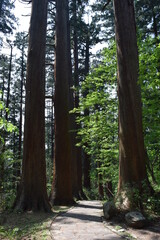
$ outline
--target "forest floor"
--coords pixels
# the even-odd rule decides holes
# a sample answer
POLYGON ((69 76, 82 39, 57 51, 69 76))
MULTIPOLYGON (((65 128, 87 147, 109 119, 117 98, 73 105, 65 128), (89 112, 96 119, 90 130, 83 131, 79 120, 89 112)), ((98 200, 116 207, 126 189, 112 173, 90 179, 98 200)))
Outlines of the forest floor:
POLYGON ((31 212, 18 214, 14 213, 0 213, 0 240, 68 240, 113 240, 126 239, 131 240, 135 239, 144 240, 160 240, 160 218, 155 218, 155 220, 151 222, 145 228, 141 229, 136 229, 128 228, 120 216, 116 217, 109 221, 104 221, 102 214, 102 205, 100 201, 80 201, 73 207, 58 207, 54 208, 52 213, 48 214, 42 213, 33 213, 31 212))

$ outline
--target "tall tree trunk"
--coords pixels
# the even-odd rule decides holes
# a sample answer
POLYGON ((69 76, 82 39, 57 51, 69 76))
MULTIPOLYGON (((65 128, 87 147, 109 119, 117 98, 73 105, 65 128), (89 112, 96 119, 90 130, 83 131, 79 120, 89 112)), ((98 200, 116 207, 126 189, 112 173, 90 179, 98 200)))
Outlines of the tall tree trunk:
POLYGON ((47 0, 32 0, 32 10, 30 23, 29 36, 29 42, 28 57, 27 66, 26 89, 26 102, 25 115, 24 138, 23 158, 22 169, 22 176, 21 185, 17 197, 15 204, 16 209, 24 210, 24 211, 28 210, 39 211, 37 210, 49 211, 50 207, 47 194, 46 185, 46 177, 45 154, 45 117, 44 113, 45 105, 45 47, 46 35, 47 13, 47 0))
MULTIPOLYGON (((70 114, 70 126, 71 142, 72 164, 71 162, 72 167, 71 171, 72 175, 72 192, 74 197, 79 198, 78 191, 78 186, 77 169, 77 156, 76 139, 76 133, 75 131, 76 127, 75 114, 71 113, 73 114, 70 114)), ((74 83, 74 79, 72 76, 72 69, 71 60, 71 56, 70 51, 71 53, 70 44, 70 34, 69 34, 68 33, 69 51, 69 60, 68 60, 70 72, 69 83, 69 98, 70 96, 69 103, 70 106, 69 110, 73 110, 74 106, 74 88, 73 90, 74 83)), ((75 23, 76 15, 76 10, 75 6, 76 6, 75 0, 74 3, 73 20, 75 23)), ((70 29, 69 27, 71 26, 68 26, 68 32, 70 33, 70 29)))
POLYGON ((2 76, 3 82, 2 83, 2 87, 1 100, 4 101, 4 96, 5 82, 5 78, 4 73, 5 75, 5 71, 6 70, 2 69, 2 76))
POLYGON ((138 56, 134 10, 133 0, 114 0, 115 22, 116 38, 117 48, 118 70, 118 87, 119 109, 119 176, 118 193, 121 198, 121 208, 131 208, 135 205, 139 205, 139 199, 136 199, 135 193, 138 191, 133 191, 134 188, 141 192, 142 190, 143 184, 147 179, 145 156, 143 133, 142 124, 142 109, 140 87, 138 83, 138 56))
MULTIPOLYGON (((4 75, 5 71, 6 70, 2 69, 2 77, 3 81, 2 84, 2 88, 1 92, 2 90, 1 95, 1 101, 4 101, 4 95, 5 83, 5 79, 4 75)), ((0 111, 0 115, 2 118, 3 114, 3 110, 0 111)))
MULTIPOLYGON (((74 30, 73 34, 74 50, 74 84, 76 91, 75 89, 74 96, 74 107, 77 108, 79 107, 79 85, 78 66, 78 61, 79 63, 78 56, 78 47, 77 28, 77 0, 73 0, 73 18, 74 30)), ((82 198, 83 194, 82 185, 82 160, 81 147, 79 147, 75 146, 76 157, 74 163, 74 169, 72 170, 73 174, 73 191, 74 195, 78 198, 82 198)), ((80 126, 78 125, 80 124, 75 123, 75 129, 77 132, 80 126)), ((76 132, 75 134, 75 144, 76 145, 77 142, 76 137, 76 132)))
MULTIPOLYGON (((83 171, 84 175, 84 182, 83 184, 85 188, 90 189, 91 185, 90 180, 90 157, 85 151, 84 153, 84 173, 83 171)), ((85 58, 85 75, 86 77, 89 72, 89 44, 90 40, 89 31, 88 31, 86 39, 86 43, 85 58)), ((84 114, 85 117, 89 116, 89 110, 87 109, 85 109, 84 114)), ((89 91, 85 91, 84 96, 85 97, 87 96, 88 92, 89 91)), ((86 146, 87 148, 87 143, 86 146)))
MULTIPOLYGON (((19 113, 20 111, 19 122, 19 132, 18 149, 18 157, 19 161, 22 159, 22 122, 23 106, 23 93, 24 77, 24 46, 22 46, 21 59, 22 59, 21 66, 21 78, 20 95, 20 109, 19 113)), ((18 162, 16 165, 16 170, 17 168, 16 175, 18 178, 20 175, 20 170, 21 166, 20 162, 18 162)))
POLYGON ((152 1, 150 2, 152 11, 153 25, 153 27, 155 38, 158 45, 159 40, 158 42, 158 32, 157 21, 155 13, 154 5, 152 1))
POLYGON ((54 153, 54 108, 53 110, 54 106, 54 86, 52 86, 52 103, 51 118, 51 125, 52 123, 51 128, 51 161, 52 161, 51 165, 53 165, 54 153))
POLYGON ((0 197, 1 199, 1 194, 3 194, 4 188, 3 190, 4 176, 4 159, 3 154, 5 151, 5 146, 3 143, 1 147, 0 145, 1 149, 0 150, 1 150, 0 155, 0 197))
MULTIPOLYGON (((13 52, 13 48, 11 44, 9 44, 10 46, 10 61, 9 66, 8 81, 7 93, 6 108, 9 108, 10 95, 10 91, 11 79, 12 63, 13 52)), ((8 120, 8 111, 6 111, 6 120, 8 120)))
MULTIPOLYGON (((4 175, 4 160, 1 154, 2 154, 4 150, 3 147, 4 149, 4 145, 5 144, 1 143, 2 144, 2 148, 1 148, 0 149, 0 196, 3 190, 2 185, 3 187, 4 175)), ((4 99, 4 82, 5 80, 4 73, 3 73, 2 77, 3 76, 2 91, 2 96, 1 101, 5 100, 4 99)), ((0 115, 0 117, 3 117, 3 110, 1 110, 0 115)), ((0 144, 0 148, 1 146, 0 144)))
POLYGON ((2 14, 2 9, 4 1, 5 0, 0 0, 0 18, 2 14))
POLYGON ((69 61, 70 57, 69 46, 70 45, 69 40, 69 19, 68 0, 56 0, 56 45, 55 68, 55 110, 54 108, 55 116, 55 135, 54 158, 54 176, 52 188, 51 198, 51 202, 55 204, 68 204, 73 203, 72 191, 71 166, 71 159, 72 155, 71 150, 71 142, 69 116, 69 85, 71 74, 70 64, 69 61))

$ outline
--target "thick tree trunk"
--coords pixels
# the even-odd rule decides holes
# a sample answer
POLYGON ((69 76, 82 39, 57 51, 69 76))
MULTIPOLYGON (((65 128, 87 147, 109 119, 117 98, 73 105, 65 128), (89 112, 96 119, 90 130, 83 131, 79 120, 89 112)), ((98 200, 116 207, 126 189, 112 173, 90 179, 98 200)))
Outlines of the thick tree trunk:
POLYGON ((49 211, 50 209, 46 188, 46 177, 45 154, 45 117, 44 113, 45 105, 45 48, 46 34, 47 12, 47 0, 32 0, 32 9, 29 36, 28 63, 27 61, 26 93, 25 123, 24 132, 24 147, 23 152, 22 175, 21 185, 19 190, 15 204, 15 208, 25 211, 28 210, 39 211, 37 210, 49 211))
POLYGON ((134 188, 141 192, 143 183, 147 180, 146 166, 144 145, 142 123, 142 109, 140 87, 137 82, 138 80, 138 56, 134 10, 133 0, 114 0, 115 22, 116 38, 117 48, 118 70, 118 86, 119 108, 119 176, 118 193, 121 198, 121 208, 131 208, 135 204, 139 204, 136 200, 136 196, 134 193, 134 188))
POLYGON ((69 61, 69 39, 68 35, 69 33, 69 29, 68 25, 69 23, 68 0, 56 0, 56 45, 55 68, 55 129, 55 137, 54 160, 54 176, 51 197, 51 202, 54 204, 69 204, 73 203, 72 191, 71 166, 71 139, 69 129, 70 131, 69 114, 69 84, 70 80, 71 72, 69 61))

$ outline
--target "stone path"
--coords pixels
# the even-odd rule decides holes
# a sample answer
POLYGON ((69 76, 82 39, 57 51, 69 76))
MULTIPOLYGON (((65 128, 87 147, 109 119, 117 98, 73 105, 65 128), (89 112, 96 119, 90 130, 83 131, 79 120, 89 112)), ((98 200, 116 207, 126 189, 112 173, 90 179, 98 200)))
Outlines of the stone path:
POLYGON ((101 218, 102 212, 102 204, 98 201, 79 201, 77 205, 69 210, 69 211, 55 218, 55 219, 52 224, 50 229, 51 233, 52 239, 57 240, 118 240, 122 239, 122 238, 104 226, 101 218))

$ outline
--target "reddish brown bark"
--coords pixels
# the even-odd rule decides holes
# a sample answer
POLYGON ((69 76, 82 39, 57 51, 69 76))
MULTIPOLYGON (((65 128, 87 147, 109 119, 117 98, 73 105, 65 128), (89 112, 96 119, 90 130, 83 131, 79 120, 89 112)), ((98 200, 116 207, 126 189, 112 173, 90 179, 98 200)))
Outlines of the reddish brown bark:
POLYGON ((45 118, 44 114, 45 104, 45 50, 46 33, 47 13, 47 0, 32 0, 32 9, 30 26, 29 33, 29 42, 28 57, 27 66, 26 89, 26 101, 25 116, 24 139, 23 157, 22 170, 22 176, 21 185, 17 197, 15 204, 15 208, 26 211, 27 210, 31 210, 36 211, 40 210, 49 211, 50 207, 48 200, 47 192, 46 187, 46 178, 45 155, 45 118))
MULTIPOLYGON (((89 157, 88 153, 84 152, 84 173, 83 171, 84 177, 84 182, 83 184, 85 188, 90 189, 91 185, 90 178, 90 155, 89 157)), ((86 41, 85 58, 85 76, 87 76, 89 72, 89 59, 90 55, 89 50, 90 44, 90 40, 89 29, 86 37, 86 41)), ((89 115, 89 109, 85 109, 84 114, 85 117, 88 117, 89 115)), ((86 97, 88 93, 88 91, 87 89, 84 93, 84 97, 86 97)), ((87 148, 87 143, 85 144, 86 146, 87 148)))
POLYGON ((109 199, 113 198, 114 194, 113 196, 112 182, 111 181, 107 181, 105 186, 105 190, 106 194, 109 199))
POLYGON ((135 21, 133 0, 114 0, 115 22, 116 38, 117 48, 118 70, 118 86, 119 108, 119 177, 118 192, 122 198, 122 205, 127 208, 131 207, 134 198, 132 188, 135 187, 141 191, 143 182, 147 179, 145 157, 142 123, 142 114, 140 86, 137 82, 138 80, 138 55, 136 35, 136 28, 135 21), (131 189, 131 195, 128 191, 126 194, 122 194, 122 193, 126 187, 131 189))
POLYGON ((69 30, 69 25, 68 0, 57 0, 56 3, 56 45, 55 68, 55 138, 54 161, 54 176, 51 197, 51 202, 54 204, 68 204, 73 203, 72 191, 71 166, 71 139, 69 129, 70 131, 69 114, 69 84, 70 80, 71 72, 69 61, 70 57, 69 44, 69 36, 68 38, 69 30))
MULTIPOLYGON (((77 24, 77 10, 78 8, 77 4, 77 0, 74 0, 73 3, 73 14, 74 30, 73 34, 74 50, 74 85, 76 89, 74 93, 74 107, 77 108, 79 107, 79 77, 78 73, 79 71, 78 66, 79 62, 78 55, 78 44, 77 29, 78 25, 77 24)), ((77 145, 75 149, 76 155, 75 161, 74 161, 72 170, 73 174, 73 192, 76 197, 81 199, 84 198, 84 194, 82 188, 82 151, 81 147, 77 147, 77 145)), ((76 123, 74 128, 76 131, 77 132, 80 127, 80 124, 76 123)), ((76 139, 77 136, 75 136, 75 144, 79 142, 78 139, 76 139)))
MULTIPOLYGON (((70 114, 70 128, 71 140, 72 158, 72 171, 71 169, 72 175, 72 188, 73 196, 77 198, 77 199, 79 198, 78 191, 78 185, 77 170, 78 172, 77 165, 77 156, 76 139, 76 135, 75 128, 76 130, 75 114, 70 114)), ((74 30, 73 42, 74 40, 74 74, 73 78, 71 73, 70 77, 70 81, 69 85, 70 93, 70 110, 73 110, 74 106, 75 108, 74 101, 74 92, 73 87, 75 84, 75 77, 79 77, 75 74, 77 71, 77 63, 78 65, 77 58, 75 61, 75 43, 76 35, 74 30)), ((73 13, 73 17, 74 25, 75 27, 76 17, 76 1, 77 0, 73 1, 73 9, 74 7, 73 13)), ((70 66, 69 66, 71 70, 71 56, 69 59, 70 66)), ((68 35, 69 39, 69 43, 70 41, 70 35, 68 35)), ((69 55, 70 57, 70 54, 69 55)))

